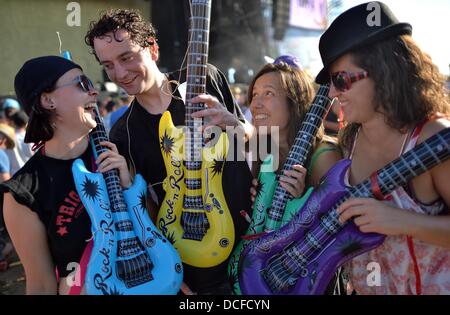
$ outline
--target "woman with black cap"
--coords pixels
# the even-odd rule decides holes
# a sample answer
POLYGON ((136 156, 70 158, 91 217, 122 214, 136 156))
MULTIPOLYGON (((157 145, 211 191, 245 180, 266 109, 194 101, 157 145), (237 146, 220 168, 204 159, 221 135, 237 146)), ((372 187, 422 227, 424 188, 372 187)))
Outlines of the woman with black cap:
POLYGON ((78 158, 82 159, 89 170, 102 172, 118 168, 122 186, 127 188, 131 183, 125 159, 118 154, 114 144, 107 142, 101 144, 111 149, 101 154, 96 161, 88 139, 89 132, 96 127, 94 107, 98 93, 94 88, 90 80, 84 75, 80 66, 66 59, 56 56, 47 56, 31 59, 25 63, 15 77, 15 88, 18 99, 30 118, 24 142, 37 144, 38 150, 24 166, 8 181, 0 185, 4 195, 3 207, 5 223, 14 245, 24 267, 27 281, 26 290, 27 294, 68 294, 70 282, 66 281, 66 276, 73 275, 75 263, 79 262, 87 243, 91 236, 90 219, 76 191, 71 169, 73 161, 78 158))
MULTIPOLYGON (((438 132, 450 126, 448 118, 450 107, 444 86, 444 81, 428 55, 424 54, 411 38, 412 28, 410 24, 400 23, 385 4, 378 2, 371 2, 354 7, 337 17, 320 39, 320 51, 324 67, 315 80, 319 83, 331 82, 330 97, 338 99, 347 124, 342 131, 340 140, 345 150, 345 155, 352 160, 346 179, 350 185, 358 184, 399 156, 438 132)), ((450 177, 450 160, 435 167, 410 181, 407 186, 396 189, 381 201, 370 198, 351 198, 338 207, 341 223, 352 219, 362 232, 373 232, 385 234, 386 238, 382 245, 353 259, 347 266, 351 283, 358 294, 449 294, 450 264, 450 187, 447 182, 450 177)))

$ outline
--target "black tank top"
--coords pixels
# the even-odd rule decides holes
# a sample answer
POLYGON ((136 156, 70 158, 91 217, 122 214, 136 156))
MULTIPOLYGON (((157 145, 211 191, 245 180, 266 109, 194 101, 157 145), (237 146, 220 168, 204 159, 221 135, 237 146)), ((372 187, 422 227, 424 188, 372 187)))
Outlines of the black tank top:
MULTIPOLYGON (((71 167, 75 159, 65 160, 56 159, 43 155, 42 148, 9 180, 1 184, 0 188, 3 193, 10 192, 17 202, 27 207, 32 211, 36 213, 46 229, 49 247, 52 258, 60 277, 65 277, 75 270, 69 263, 79 263, 83 252, 91 235, 91 225, 89 216, 81 202, 75 187, 71 167)), ((92 171, 95 164, 90 144, 85 152, 80 156, 88 170, 92 171)))

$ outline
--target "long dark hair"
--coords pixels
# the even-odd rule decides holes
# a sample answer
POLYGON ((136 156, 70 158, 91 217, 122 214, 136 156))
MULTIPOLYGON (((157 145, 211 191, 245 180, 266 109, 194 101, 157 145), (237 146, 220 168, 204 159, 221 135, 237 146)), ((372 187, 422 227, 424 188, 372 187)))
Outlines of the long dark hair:
MULTIPOLYGON (((265 74, 274 72, 280 74, 280 82, 282 87, 286 94, 289 113, 288 132, 288 146, 290 147, 294 144, 295 138, 304 118, 312 103, 315 93, 315 88, 313 84, 313 78, 304 71, 298 67, 294 67, 284 62, 280 62, 275 64, 271 63, 265 65, 254 77, 249 86, 248 93, 248 103, 251 103, 253 96, 253 88, 257 79, 265 74)), ((312 153, 316 148, 324 139, 330 142, 335 142, 332 138, 326 136, 322 125, 319 130, 315 139, 314 138, 312 153)), ((258 162, 252 166, 256 174, 259 170, 258 166, 262 157, 258 157, 258 162)), ((269 149, 275 149, 273 141, 269 137, 269 149)), ((282 161, 287 157, 282 157, 281 160, 282 161)))
MULTIPOLYGON (((280 74, 280 83, 287 96, 287 102, 289 111, 288 136, 288 143, 289 147, 293 144, 298 130, 315 94, 312 78, 304 71, 299 68, 291 66, 284 62, 281 62, 276 64, 270 63, 265 65, 255 76, 249 85, 248 94, 248 103, 252 103, 254 85, 258 78, 265 74, 274 72, 280 74)), ((323 135, 323 129, 321 133, 323 135)))
MULTIPOLYGON (((450 114, 450 104, 445 86, 445 78, 439 73, 438 68, 433 64, 429 55, 422 52, 410 35, 402 35, 359 48, 350 53, 355 64, 368 72, 375 85, 375 93, 374 97, 375 111, 383 112, 387 124, 393 128, 403 132, 407 128, 412 128, 420 122, 436 113, 450 114)), ((340 141, 343 147, 347 149, 351 146, 359 124, 351 123, 341 130, 340 141)))

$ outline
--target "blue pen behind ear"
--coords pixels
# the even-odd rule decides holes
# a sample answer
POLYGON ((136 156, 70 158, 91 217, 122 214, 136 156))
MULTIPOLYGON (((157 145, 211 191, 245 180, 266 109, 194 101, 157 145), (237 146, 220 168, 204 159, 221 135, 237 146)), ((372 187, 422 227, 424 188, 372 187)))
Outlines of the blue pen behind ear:
POLYGON ((67 51, 61 51, 61 48, 62 44, 59 32, 56 32, 59 40, 59 46, 60 44, 59 50, 62 57, 68 60, 71 60, 72 62, 72 57, 70 52, 66 50, 67 51))
POLYGON ((71 53, 68 51, 64 51, 61 53, 62 57, 63 57, 69 60, 72 60, 71 53))

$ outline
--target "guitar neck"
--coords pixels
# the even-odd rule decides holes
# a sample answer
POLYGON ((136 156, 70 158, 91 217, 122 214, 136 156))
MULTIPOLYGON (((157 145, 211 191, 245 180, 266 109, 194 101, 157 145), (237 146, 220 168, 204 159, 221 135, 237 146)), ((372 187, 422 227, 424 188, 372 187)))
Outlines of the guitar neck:
MULTIPOLYGON (((377 182, 381 192, 384 196, 400 186, 404 186, 407 182, 432 168, 438 164, 447 160, 450 156, 450 128, 446 128, 390 163, 375 173, 377 182)), ((320 218, 321 224, 311 231, 299 243, 294 246, 294 250, 302 252, 303 257, 310 257, 322 247, 315 244, 315 240, 320 240, 321 244, 326 244, 329 239, 334 237, 347 223, 342 224, 339 220, 338 207, 347 200, 352 197, 373 197, 372 186, 372 179, 370 177, 361 183, 349 189, 347 193, 335 203, 331 209, 324 215, 320 218)))
MULTIPOLYGON (((321 85, 317 93, 309 110, 305 116, 298 132, 293 145, 291 148, 286 161, 283 166, 282 170, 292 170, 292 165, 297 164, 304 166, 312 147, 312 144, 320 126, 331 105, 330 99, 328 98, 329 86, 327 85, 321 85)), ((277 184, 272 202, 272 206, 269 210, 268 215, 269 220, 267 222, 265 226, 265 230, 271 230, 278 229, 281 222, 286 204, 290 197, 290 195, 279 183, 279 174, 277 177, 277 184)))
MULTIPOLYGON (((446 128, 404 154, 375 173, 377 182, 380 192, 383 196, 391 192, 397 188, 406 184, 412 179, 420 175, 435 166, 447 160, 450 156, 450 128, 446 128)), ((349 198, 356 197, 370 198, 375 196, 372 190, 372 179, 368 178, 359 184, 350 188, 346 194, 340 199, 334 205, 322 219, 326 226, 330 226, 339 231, 344 225, 339 222, 339 215, 336 209, 349 198)))
POLYGON ((283 166, 283 170, 291 170, 293 165, 296 164, 304 165, 311 150, 313 141, 317 134, 318 130, 322 123, 324 118, 328 111, 331 105, 330 99, 328 98, 329 86, 327 85, 321 85, 308 112, 307 112, 299 130, 297 133, 294 143, 290 150, 287 160, 283 166))
POLYGON ((185 149, 186 147, 185 158, 187 162, 191 161, 198 162, 202 160, 202 151, 203 141, 201 127, 203 124, 203 118, 191 118, 192 113, 205 109, 205 103, 199 103, 194 104, 189 101, 200 94, 206 93, 206 83, 210 21, 211 5, 209 0, 192 0, 192 12, 190 20, 188 49, 187 66, 185 121, 187 129, 185 140, 185 149))
MULTIPOLYGON (((385 195, 391 192, 398 187, 406 185, 409 181, 448 159, 450 156, 450 128, 446 128, 404 154, 381 169, 376 172, 376 177, 381 194, 385 195)), ((365 181, 353 187, 351 191, 352 196, 357 197, 373 197, 371 179, 366 179, 365 181)))
MULTIPOLYGON (((114 169, 103 173, 103 176, 107 187, 109 198, 110 196, 111 210, 114 212, 121 211, 119 212, 127 211, 126 205, 124 200, 118 169, 114 169)), ((103 141, 109 141, 109 139, 104 125, 103 120, 99 113, 97 105, 95 109, 95 119, 98 125, 90 133, 91 142, 93 143, 94 151, 97 158, 101 153, 102 153, 108 150, 108 149, 100 144, 103 141)))

